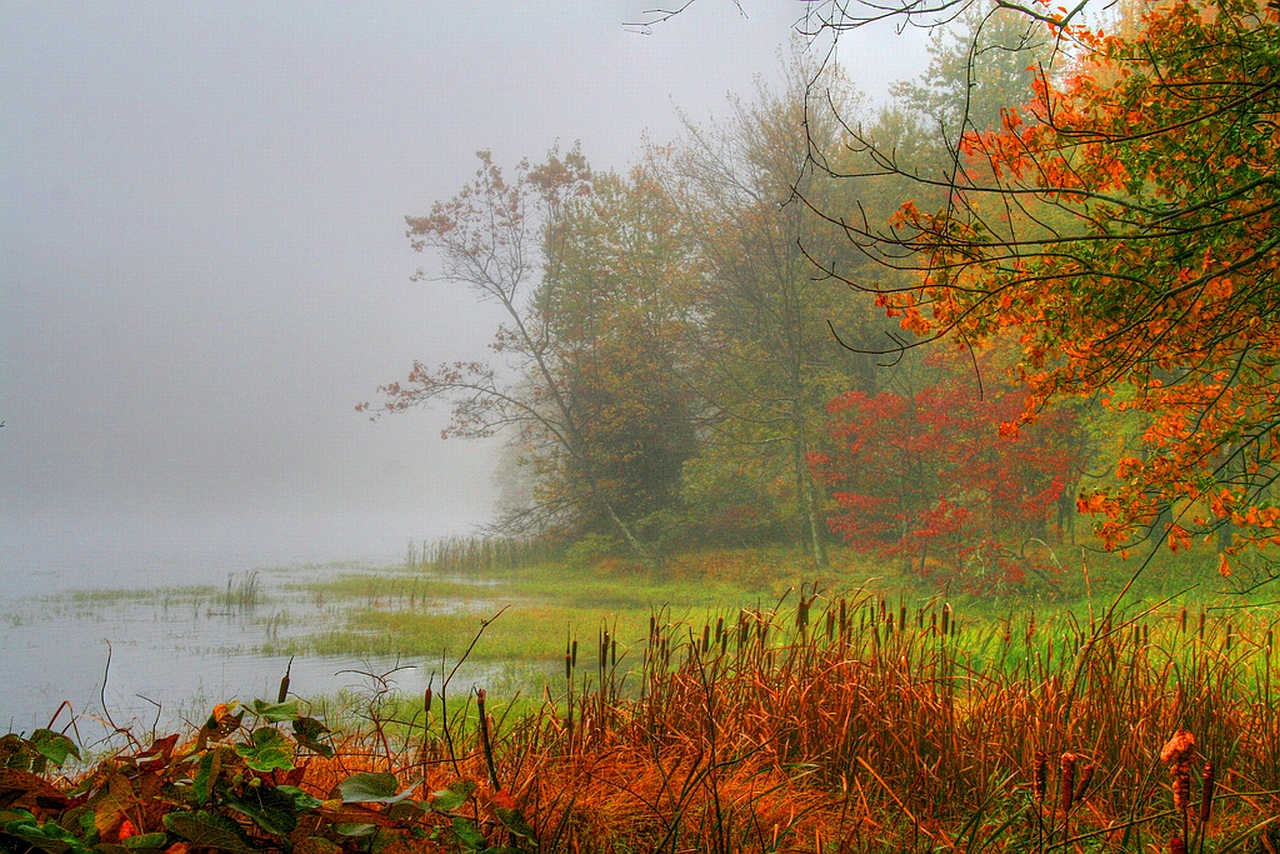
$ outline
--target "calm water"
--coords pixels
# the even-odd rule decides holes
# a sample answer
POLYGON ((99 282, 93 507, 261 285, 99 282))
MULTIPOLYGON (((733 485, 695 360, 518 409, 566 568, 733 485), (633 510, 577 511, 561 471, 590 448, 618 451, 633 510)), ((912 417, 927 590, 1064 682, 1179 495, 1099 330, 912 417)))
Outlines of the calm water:
MULTIPOLYGON (((0 578, 0 731, 24 732, 46 724, 64 700, 77 712, 86 741, 103 732, 105 719, 148 733, 154 724, 162 731, 205 716, 211 704, 231 700, 274 699, 289 660, 253 654, 254 648, 267 641, 313 630, 339 618, 333 607, 286 588, 288 584, 361 568, 372 573, 402 561, 411 528, 403 519, 311 521, 295 524, 255 524, 255 520, 204 520, 184 526, 124 520, 67 526, 33 520, 4 520, 0 578), (232 610, 193 600, 190 589, 201 584, 225 591, 229 578, 239 580, 255 570, 263 592, 263 604, 251 610, 232 610), (130 591, 107 597, 90 591, 130 591)), ((405 692, 419 693, 440 661, 299 657, 292 664, 291 685, 300 696, 332 695, 341 690, 370 691, 374 680, 355 671, 382 674, 402 665, 389 679, 405 692)), ((417 537, 436 537, 464 528, 439 523, 417 537)))

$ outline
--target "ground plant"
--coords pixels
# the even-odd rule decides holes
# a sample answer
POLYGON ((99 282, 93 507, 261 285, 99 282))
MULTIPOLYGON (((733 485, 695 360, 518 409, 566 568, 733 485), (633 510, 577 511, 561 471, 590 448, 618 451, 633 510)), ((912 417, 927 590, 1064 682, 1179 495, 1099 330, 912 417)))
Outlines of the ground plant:
MULTIPOLYGON (((142 735, 123 730, 92 758, 82 752, 69 714, 37 732, 0 739, 0 851, 25 852, 378 851, 1274 851, 1280 814, 1280 716, 1274 708, 1273 618, 1269 609, 1165 597, 1134 605, 1066 608, 1029 599, 1001 610, 963 597, 889 595, 808 582, 767 601, 692 617, 659 606, 649 612, 636 639, 614 621, 559 639, 564 671, 545 679, 540 694, 501 698, 461 684, 447 671, 419 697, 396 695, 388 681, 366 698, 359 715, 320 711, 294 694, 287 675, 276 698, 222 703, 186 732, 142 735)), ((459 653, 459 662, 502 635, 506 615, 493 614, 459 653)))

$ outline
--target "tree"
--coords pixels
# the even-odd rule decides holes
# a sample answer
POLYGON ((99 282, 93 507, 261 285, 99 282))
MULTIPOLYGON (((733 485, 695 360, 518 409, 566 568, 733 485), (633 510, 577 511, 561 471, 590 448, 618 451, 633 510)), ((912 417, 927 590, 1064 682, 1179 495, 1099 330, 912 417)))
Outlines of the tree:
MULTIPOLYGON (((1272 488, 1280 471, 1280 402, 1275 391, 1280 354, 1277 212, 1280 208, 1280 37, 1276 9, 1245 0, 1223 0, 1210 8, 1185 1, 1149 10, 1133 35, 1106 35, 1079 24, 1080 5, 1070 12, 1022 7, 1073 59, 1061 78, 1039 72, 1027 107, 1005 110, 999 128, 964 132, 957 153, 962 168, 944 179, 920 178, 920 184, 947 190, 943 207, 923 209, 909 200, 886 226, 858 223, 826 210, 861 250, 916 277, 892 290, 845 277, 852 286, 870 290, 910 335, 907 347, 952 333, 971 343, 1003 334, 1016 334, 1023 351, 1016 371, 1027 392, 1025 407, 1009 427, 1031 424, 1057 402, 1075 396, 1092 397, 1145 420, 1141 451, 1119 460, 1114 485, 1080 496, 1081 509, 1101 515, 1099 530, 1107 547, 1121 548, 1153 529, 1175 548, 1187 548, 1193 536, 1231 525, 1241 542, 1280 543, 1280 510, 1272 488)), ((899 13, 915 16, 925 6, 911 5, 899 13)), ((891 153, 881 151, 881 162, 893 169, 891 153)), ((855 25, 848 17, 831 26, 855 25)))
MULTIPOLYGON (((930 383, 911 393, 847 391, 827 404, 835 449, 809 458, 816 472, 833 490, 841 511, 829 518, 830 528, 856 549, 904 559, 919 575, 935 574, 945 583, 954 581, 976 591, 990 591, 1022 582, 1029 567, 1044 570, 1025 558, 1027 543, 1045 540, 1059 500, 1078 467, 1083 442, 1074 418, 1066 411, 1057 412, 1013 437, 1000 435, 999 424, 1018 416, 1026 392, 1010 388, 982 389, 965 352, 935 353, 930 383)), ((980 370, 992 374, 995 352, 982 353, 980 370)))
POLYGON ((521 163, 510 181, 483 151, 476 175, 451 201, 435 203, 427 216, 406 218, 414 250, 435 250, 443 265, 440 280, 463 284, 482 300, 496 302, 507 316, 490 347, 504 360, 500 367, 480 362, 443 363, 434 369, 416 361, 406 381, 380 386, 385 400, 374 417, 444 400, 453 406, 453 419, 443 434, 477 439, 512 430, 537 478, 537 505, 506 517, 507 528, 526 532, 558 527, 581 531, 607 524, 648 566, 657 558, 636 533, 636 521, 671 493, 670 471, 682 462, 683 437, 664 443, 649 443, 656 422, 679 438, 690 434, 678 399, 664 391, 662 350, 653 350, 644 312, 656 310, 639 295, 650 284, 621 272, 619 256, 636 247, 612 247, 599 229, 612 205, 631 191, 616 178, 593 173, 577 147, 563 155, 553 150, 543 164, 521 163))
MULTIPOLYGON (((785 516, 795 536, 820 565, 826 561, 822 497, 805 460, 822 431, 822 403, 847 385, 851 374, 873 383, 873 360, 834 347, 827 321, 856 315, 841 284, 815 275, 802 244, 828 245, 830 238, 819 233, 824 226, 799 203, 795 190, 817 195, 819 176, 806 166, 810 151, 803 131, 832 145, 841 133, 830 111, 807 110, 803 95, 815 72, 798 55, 789 69, 788 89, 778 93, 761 84, 752 103, 732 98, 730 120, 712 129, 686 121, 686 137, 675 147, 653 151, 654 168, 664 179, 701 257, 704 271, 695 301, 698 335, 690 381, 705 403, 706 430, 702 447, 685 471, 690 485, 711 487, 685 492, 706 522, 720 527, 734 518, 755 529, 762 518, 785 516), (733 504, 724 504, 726 493, 734 493, 733 504)), ((857 100, 847 83, 832 73, 822 77, 832 103, 850 106, 857 100)))

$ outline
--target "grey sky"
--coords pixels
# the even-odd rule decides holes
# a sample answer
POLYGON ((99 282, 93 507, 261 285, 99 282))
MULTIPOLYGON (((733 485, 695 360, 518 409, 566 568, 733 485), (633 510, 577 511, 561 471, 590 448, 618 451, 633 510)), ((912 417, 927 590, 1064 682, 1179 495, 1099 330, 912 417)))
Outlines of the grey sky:
MULTIPOLYGON (((473 173, 475 149, 489 148, 504 166, 578 139, 595 167, 625 169, 647 129, 656 142, 677 135, 676 106, 698 118, 721 110, 727 91, 749 94, 753 75, 777 76, 776 52, 805 6, 789 0, 743 1, 746 19, 730 0, 702 0, 646 38, 623 30, 647 2, 512 3, 40 3, 0 5, 0 420, 0 502, 8 529, 71 537, 82 519, 123 518, 163 528, 165 519, 242 518, 286 526, 356 526, 376 517, 398 539, 482 519, 490 512, 490 447, 438 439, 445 413, 420 413, 371 424, 352 410, 378 383, 402 377, 415 356, 429 362, 482 355, 492 326, 463 292, 408 280, 420 260, 407 247, 403 219, 450 195, 473 173)), ((887 81, 918 71, 919 56, 886 31, 843 46, 846 62, 861 88, 880 95, 887 81)))

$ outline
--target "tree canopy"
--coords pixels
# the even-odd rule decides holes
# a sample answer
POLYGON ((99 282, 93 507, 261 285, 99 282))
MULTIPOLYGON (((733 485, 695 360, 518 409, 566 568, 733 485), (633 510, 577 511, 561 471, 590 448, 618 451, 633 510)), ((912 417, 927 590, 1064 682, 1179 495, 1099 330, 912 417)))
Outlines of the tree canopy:
MULTIPOLYGON (((1038 67, 1024 104, 1007 104, 995 128, 968 123, 955 139, 956 170, 906 177, 943 196, 934 207, 908 199, 886 224, 857 220, 844 211, 815 205, 865 253, 910 277, 883 283, 843 276, 852 287, 872 293, 909 335, 889 349, 900 349, 948 335, 970 343, 1005 335, 1016 336, 1022 351, 1015 370, 1027 392, 1026 404, 1005 432, 1034 421, 1056 403, 1071 396, 1088 396, 1141 419, 1141 446, 1118 461, 1111 484, 1081 494, 1080 509, 1098 514, 1104 544, 1120 549, 1153 528, 1175 548, 1188 547, 1193 535, 1231 526, 1239 542, 1280 543, 1280 511, 1272 490, 1280 469, 1280 413, 1275 388, 1280 341, 1275 320, 1280 307, 1277 148, 1280 137, 1280 37, 1275 8, 1240 0, 1203 5, 1183 0, 1150 7, 1129 32, 1107 33, 1082 24, 1077 10, 1022 9, 1060 48, 1059 69, 1038 67)), ((870 133, 858 132, 857 144, 879 167, 851 174, 868 181, 904 173, 870 133)))

